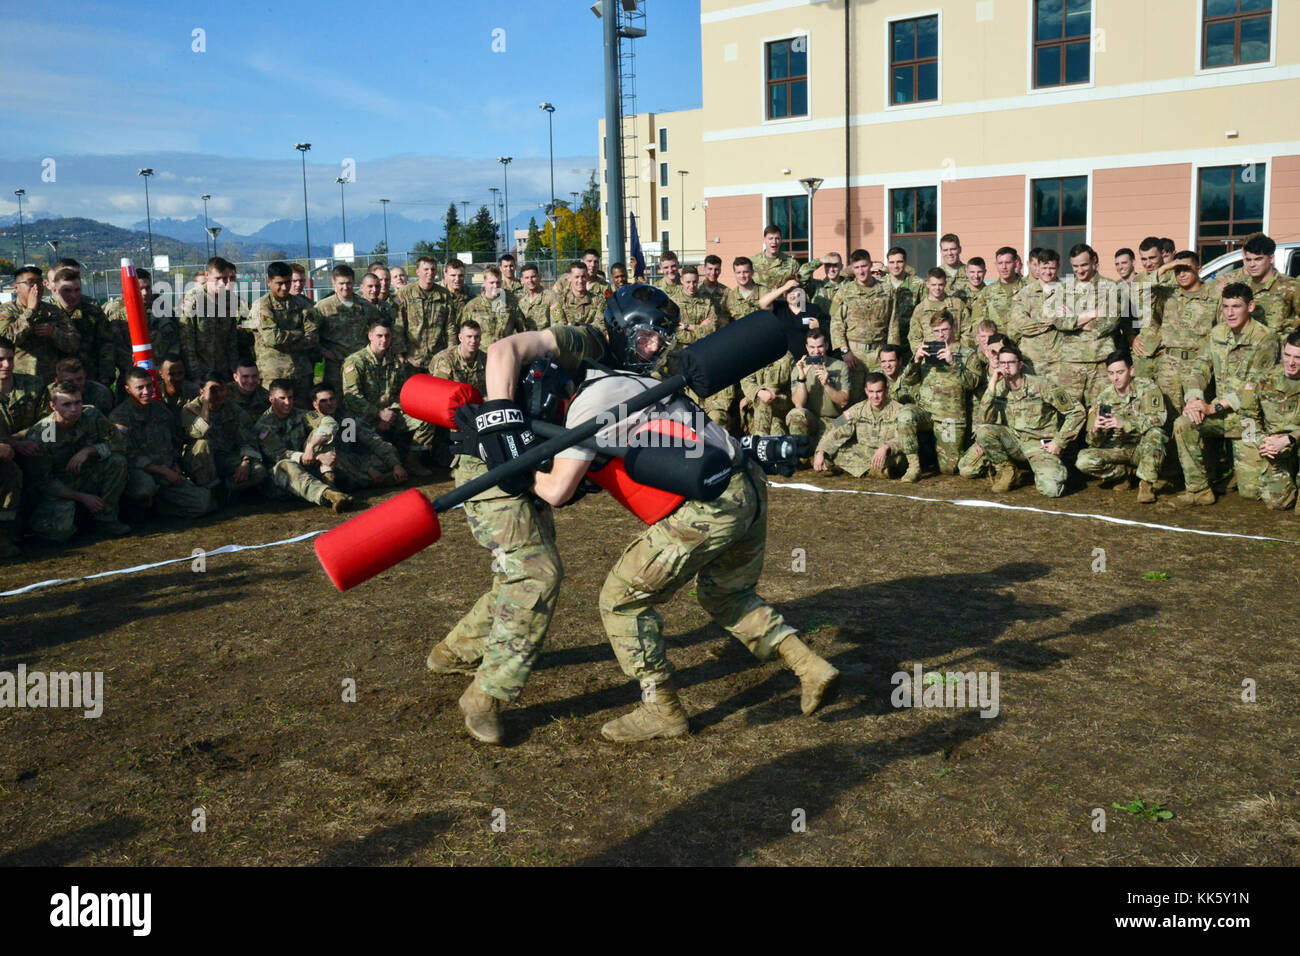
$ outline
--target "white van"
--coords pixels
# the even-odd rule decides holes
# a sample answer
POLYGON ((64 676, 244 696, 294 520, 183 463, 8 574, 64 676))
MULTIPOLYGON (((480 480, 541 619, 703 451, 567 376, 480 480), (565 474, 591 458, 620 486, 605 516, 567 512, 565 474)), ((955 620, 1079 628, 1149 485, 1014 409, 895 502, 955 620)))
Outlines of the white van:
MULTIPOLYGON (((1300 242, 1277 243, 1274 255, 1274 267, 1278 273, 1300 279, 1300 242)), ((1205 281, 1214 278, 1223 273, 1242 267, 1243 255, 1242 249, 1238 248, 1223 255, 1202 266, 1200 271, 1201 279, 1205 281)))

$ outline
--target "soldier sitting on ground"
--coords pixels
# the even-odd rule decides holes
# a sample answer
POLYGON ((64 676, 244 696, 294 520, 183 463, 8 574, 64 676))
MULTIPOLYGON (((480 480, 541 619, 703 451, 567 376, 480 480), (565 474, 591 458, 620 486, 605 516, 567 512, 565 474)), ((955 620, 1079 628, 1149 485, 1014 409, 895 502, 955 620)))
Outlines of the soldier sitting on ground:
POLYGON ((184 475, 180 460, 182 441, 178 421, 164 404, 153 399, 153 382, 149 372, 135 367, 127 375, 125 385, 127 399, 114 410, 110 419, 121 433, 128 469, 124 498, 132 506, 142 511, 156 510, 162 515, 184 518, 197 518, 214 509, 215 505, 209 490, 196 485, 184 475))
POLYGON ((1110 385, 1101 390, 1093 415, 1093 423, 1087 434, 1088 447, 1079 452, 1075 466, 1084 474, 1101 478, 1103 487, 1127 488, 1135 468, 1140 483, 1137 500, 1143 504, 1156 502, 1155 487, 1166 452, 1167 438, 1164 428, 1166 416, 1165 399, 1158 385, 1150 379, 1135 378, 1132 362, 1127 353, 1114 351, 1104 361, 1110 385))
POLYGON ((230 400, 226 384, 214 371, 205 376, 199 395, 183 406, 180 415, 181 427, 189 442, 182 456, 182 466, 197 485, 210 490, 219 503, 227 503, 242 491, 260 486, 267 476, 253 422, 236 403, 230 400))
POLYGON ((920 466, 914 419, 911 410, 890 399, 887 380, 880 372, 869 372, 865 380, 866 399, 848 409, 819 441, 813 461, 813 470, 825 472, 843 472, 855 477, 866 476, 875 479, 889 479, 904 471, 901 479, 912 483, 920 477, 920 466))
POLYGON ((788 414, 786 420, 790 435, 808 435, 810 447, 815 447, 823 434, 833 427, 838 417, 849 404, 850 371, 845 363, 838 358, 828 355, 829 345, 826 333, 821 329, 810 329, 806 334, 806 353, 795 366, 792 378, 795 383, 791 398, 794 408, 788 414))
POLYGON ((1300 440, 1300 332, 1293 332, 1285 339, 1281 363, 1265 376, 1259 387, 1259 399, 1261 410, 1260 434, 1264 436, 1259 442, 1258 449, 1263 461, 1263 473, 1260 479, 1260 496, 1270 509, 1281 510, 1293 507, 1297 499, 1297 444, 1300 440))
POLYGON ((179 427, 181 419, 181 410, 186 404, 199 396, 200 386, 193 381, 188 380, 186 368, 184 362, 178 359, 169 359, 162 362, 158 377, 161 388, 160 399, 170 412, 179 427))
POLYGON ((294 384, 291 378, 278 378, 270 383, 270 408, 255 425, 264 463, 271 468, 271 480, 264 483, 261 488, 269 497, 277 499, 296 497, 341 513, 352 506, 353 498, 334 488, 321 479, 320 472, 334 467, 338 454, 332 451, 316 452, 332 440, 332 427, 309 428, 306 411, 294 407, 294 384))
POLYGON ((98 381, 87 377, 84 365, 79 358, 69 357, 60 360, 55 366, 55 382, 51 384, 47 390, 47 400, 52 397, 52 390, 55 383, 62 382, 72 386, 82 395, 83 405, 94 406, 104 414, 109 416, 118 402, 114 401, 112 390, 98 381))
POLYGON ((241 360, 232 376, 232 380, 226 384, 229 399, 235 404, 254 422, 269 409, 269 394, 266 388, 262 386, 259 372, 256 364, 249 359, 241 360))
MULTIPOLYGON (((386 320, 373 321, 367 332, 368 342, 366 347, 348 356, 343 363, 343 404, 348 414, 374 429, 402 455, 405 469, 414 477, 423 478, 433 474, 420 462, 419 455, 433 446, 436 438, 435 426, 406 415, 400 404, 401 389, 411 371, 392 351, 394 334, 386 320)), ((428 358, 432 362, 438 357, 436 353, 428 358)))
POLYGON ((319 446, 320 452, 334 452, 336 456, 333 467, 321 467, 321 478, 327 483, 348 491, 376 486, 399 485, 407 481, 408 473, 401 465, 395 448, 368 426, 352 417, 340 418, 337 390, 330 383, 320 383, 314 387, 313 410, 306 413, 308 427, 314 432, 323 429, 332 429, 331 441, 319 446))
POLYGON ((49 407, 52 413, 15 436, 20 441, 31 441, 39 446, 39 457, 33 459, 32 484, 37 502, 29 523, 32 534, 59 545, 72 537, 76 529, 76 509, 79 504, 91 514, 99 530, 114 535, 127 534, 132 529, 118 519, 118 505, 126 483, 127 466, 123 451, 124 443, 120 433, 103 413, 93 407, 83 407, 80 393, 63 383, 54 387, 49 407))

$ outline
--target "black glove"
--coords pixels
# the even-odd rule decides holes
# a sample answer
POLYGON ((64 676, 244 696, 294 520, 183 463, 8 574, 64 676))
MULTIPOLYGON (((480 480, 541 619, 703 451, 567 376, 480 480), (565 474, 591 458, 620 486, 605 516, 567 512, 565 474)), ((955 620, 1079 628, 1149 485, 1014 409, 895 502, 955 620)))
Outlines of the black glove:
POLYGON ((759 463, 765 474, 775 474, 785 477, 792 477, 801 458, 809 457, 810 443, 808 437, 803 435, 790 435, 788 436, 746 436, 741 439, 741 444, 748 456, 759 463))
MULTIPOLYGON (((477 455, 490 469, 514 461, 540 440, 527 425, 523 412, 516 404, 508 400, 492 400, 476 406, 462 405, 456 410, 454 418, 463 445, 477 450, 477 455)), ((514 495, 523 494, 531 488, 533 481, 533 469, 525 469, 516 474, 502 479, 498 484, 502 490, 514 495)))

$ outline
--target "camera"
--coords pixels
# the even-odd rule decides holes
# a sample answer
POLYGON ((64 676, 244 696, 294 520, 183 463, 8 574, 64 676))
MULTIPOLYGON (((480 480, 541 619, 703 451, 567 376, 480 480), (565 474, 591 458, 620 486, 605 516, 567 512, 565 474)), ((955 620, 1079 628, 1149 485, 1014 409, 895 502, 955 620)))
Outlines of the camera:
POLYGON ((925 366, 931 366, 946 365, 946 362, 939 358, 938 353, 948 346, 946 343, 941 341, 925 341, 924 346, 927 353, 924 360, 925 366))
POLYGON ((1107 404, 1101 404, 1099 407, 1099 415, 1104 417, 1112 415, 1113 410, 1111 405, 1107 404))
POLYGON ((822 365, 826 364, 826 356, 816 356, 806 355, 804 361, 806 366, 822 365))

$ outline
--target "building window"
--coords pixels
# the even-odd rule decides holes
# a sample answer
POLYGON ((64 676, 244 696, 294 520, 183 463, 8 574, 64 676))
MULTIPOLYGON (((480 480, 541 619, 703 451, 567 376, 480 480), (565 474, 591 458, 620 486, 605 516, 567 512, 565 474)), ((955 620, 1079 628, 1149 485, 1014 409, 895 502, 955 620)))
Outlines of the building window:
POLYGON ((671 249, 670 240, 670 235, 669 231, 661 231, 661 251, 667 251, 671 249))
POLYGON ((780 250, 783 254, 806 260, 808 256, 808 200, 806 195, 799 196, 777 197, 768 198, 768 223, 780 229, 782 237, 780 250))
POLYGON ((1252 234, 1263 230, 1266 174, 1266 165, 1260 164, 1206 168, 1199 169, 1198 186, 1197 248, 1203 263, 1239 246, 1252 234))
POLYGON ((1272 0, 1203 0, 1203 68, 1211 68, 1265 62, 1270 59, 1270 40, 1272 0))
POLYGON ((1087 176, 1033 180, 1032 185, 1032 226, 1029 245, 1057 250, 1065 258, 1073 245, 1086 242, 1087 222, 1087 176))
POLYGON ((938 15, 895 22, 890 25, 891 37, 891 104, 901 104, 938 100, 938 15))
POLYGON ((669 180, 668 163, 659 163, 659 179, 661 187, 667 187, 669 184, 669 180))
POLYGON ((1091 19, 1091 0, 1034 0, 1034 88, 1042 88, 1089 82, 1090 77, 1091 19))
POLYGON ((660 153, 668 151, 668 133, 667 129, 661 127, 659 130, 659 145, 658 149, 660 153))
POLYGON ((937 187, 890 189, 890 247, 898 246, 906 250, 908 263, 921 276, 936 264, 937 233, 937 187))
POLYGON ((670 204, 669 197, 661 197, 660 216, 661 220, 668 220, 669 218, 670 204))
POLYGON ((807 115, 807 36, 799 36, 790 39, 766 43, 767 109, 767 119, 775 119, 807 115))

